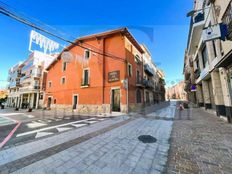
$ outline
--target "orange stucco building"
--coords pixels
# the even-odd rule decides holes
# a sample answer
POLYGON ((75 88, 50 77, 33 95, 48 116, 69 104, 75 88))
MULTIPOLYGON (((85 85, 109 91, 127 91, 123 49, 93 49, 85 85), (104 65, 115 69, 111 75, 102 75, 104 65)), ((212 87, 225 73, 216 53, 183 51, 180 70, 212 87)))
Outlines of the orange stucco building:
POLYGON ((133 110, 141 106, 143 102, 143 62, 142 58, 143 50, 138 43, 126 28, 123 28, 114 30, 88 36, 77 39, 74 44, 67 47, 47 69, 45 93, 45 106, 53 108, 65 108, 76 109, 80 112, 93 112, 98 113, 116 111, 127 112, 128 110, 133 110))

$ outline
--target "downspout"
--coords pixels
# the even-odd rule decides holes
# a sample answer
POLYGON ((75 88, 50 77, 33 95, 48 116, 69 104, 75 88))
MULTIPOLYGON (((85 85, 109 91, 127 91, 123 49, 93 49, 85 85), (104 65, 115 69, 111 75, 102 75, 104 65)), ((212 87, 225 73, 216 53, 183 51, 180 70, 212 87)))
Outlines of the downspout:
POLYGON ((103 68, 102 73, 103 71, 102 82, 102 103, 104 106, 105 100, 104 94, 105 90, 105 38, 103 38, 102 41, 102 50, 103 56, 102 54, 103 58, 103 68))

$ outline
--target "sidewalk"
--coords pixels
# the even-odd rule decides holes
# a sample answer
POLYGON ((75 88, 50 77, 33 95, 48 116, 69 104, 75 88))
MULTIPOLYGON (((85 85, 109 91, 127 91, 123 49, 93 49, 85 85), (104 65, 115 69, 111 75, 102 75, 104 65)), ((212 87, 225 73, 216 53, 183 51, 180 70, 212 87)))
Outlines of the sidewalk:
POLYGON ((206 112, 198 108, 194 108, 190 114, 190 120, 188 120, 187 111, 183 111, 182 117, 183 118, 179 119, 178 111, 176 114, 171 137, 171 147, 169 153, 169 161, 167 167, 167 173, 173 174, 178 173, 185 174, 194 173, 192 174, 198 173, 227 174, 231 174, 232 172, 232 124, 229 124, 223 121, 214 115, 206 112))

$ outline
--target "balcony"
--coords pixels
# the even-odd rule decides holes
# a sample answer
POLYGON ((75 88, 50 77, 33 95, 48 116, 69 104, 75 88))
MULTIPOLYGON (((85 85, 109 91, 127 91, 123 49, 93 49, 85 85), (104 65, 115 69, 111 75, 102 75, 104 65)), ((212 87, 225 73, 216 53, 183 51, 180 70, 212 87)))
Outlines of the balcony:
POLYGON ((149 76, 153 76, 154 74, 153 70, 147 63, 146 65, 145 63, 144 68, 145 74, 146 72, 149 76))
POLYGON ((145 88, 152 89, 156 88, 155 87, 154 82, 151 80, 144 80, 144 84, 145 88))
POLYGON ((144 80, 142 76, 137 76, 136 79, 136 86, 141 87, 145 86, 144 85, 144 80))
POLYGON ((198 46, 201 39, 203 29, 206 22, 207 16, 209 12, 209 8, 207 5, 204 10, 198 11, 191 19, 190 28, 190 32, 188 44, 188 54, 191 55, 195 53, 197 49, 197 45, 198 46))

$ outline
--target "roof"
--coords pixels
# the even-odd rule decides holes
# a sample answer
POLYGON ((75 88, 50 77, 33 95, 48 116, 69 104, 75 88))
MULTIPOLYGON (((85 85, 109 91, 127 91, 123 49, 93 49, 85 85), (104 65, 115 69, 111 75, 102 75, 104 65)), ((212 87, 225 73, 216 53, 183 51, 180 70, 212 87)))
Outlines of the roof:
MULTIPOLYGON (((110 37, 117 34, 121 34, 125 36, 129 39, 131 43, 133 43, 136 48, 142 53, 144 53, 144 51, 140 45, 137 41, 129 31, 128 29, 124 27, 125 28, 114 29, 116 30, 111 30, 99 33, 86 36, 81 37, 75 40, 74 43, 78 44, 84 41, 99 38, 105 38, 110 37)), ((49 70, 49 69, 60 57, 62 53, 66 50, 68 50, 75 46, 74 44, 70 44, 70 45, 66 47, 52 63, 48 66, 47 70, 49 70)))

